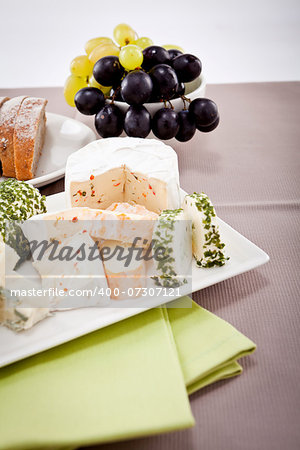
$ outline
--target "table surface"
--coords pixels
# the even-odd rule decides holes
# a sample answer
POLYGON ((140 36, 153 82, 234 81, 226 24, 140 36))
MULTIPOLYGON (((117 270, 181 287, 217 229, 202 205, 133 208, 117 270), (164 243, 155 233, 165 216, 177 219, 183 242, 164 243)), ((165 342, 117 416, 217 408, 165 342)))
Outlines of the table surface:
MULTIPOLYGON (((100 445, 100 449, 137 450, 218 449, 245 450, 262 449, 267 450, 298 449, 300 445, 300 429, 299 425, 300 399, 299 381, 300 377, 299 352, 300 294, 299 272, 300 266, 300 210, 300 123, 300 82, 281 82, 219 85, 208 85, 207 96, 214 99, 219 106, 221 117, 220 125, 212 134, 198 134, 187 144, 169 141, 178 154, 181 185, 187 192, 202 191, 208 193, 215 205, 219 216, 267 252, 270 256, 270 262, 260 268, 195 293, 193 297, 199 304, 231 323, 257 344, 257 351, 252 355, 243 359, 244 374, 240 377, 217 383, 194 394, 190 398, 196 426, 192 429, 125 442, 100 445)), ((21 93, 44 96, 49 99, 48 111, 74 116, 76 112, 65 105, 60 88, 0 89, 0 95, 14 96, 21 93)), ((40 190, 46 195, 63 191, 63 179, 40 190)))

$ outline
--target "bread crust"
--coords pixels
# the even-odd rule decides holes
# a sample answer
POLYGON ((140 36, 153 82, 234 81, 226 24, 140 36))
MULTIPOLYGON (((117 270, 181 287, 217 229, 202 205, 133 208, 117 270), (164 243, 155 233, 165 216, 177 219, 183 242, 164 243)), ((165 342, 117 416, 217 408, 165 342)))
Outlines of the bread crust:
MULTIPOLYGON (((0 114, 1 112, 1 108, 4 103, 10 99, 9 97, 0 97, 0 114)), ((0 299, 0 320, 1 318, 1 297, 0 299)), ((1 157, 0 160, 0 176, 2 171, 1 170, 1 157)), ((1 139, 2 141, 1 133, 0 135, 0 147, 1 145, 1 139)))
POLYGON ((16 177, 14 162, 14 130, 16 121, 20 107, 26 96, 20 96, 3 102, 0 111, 0 160, 2 164, 2 175, 8 177, 16 177))
POLYGON ((43 147, 45 135, 45 126, 46 122, 45 109, 48 100, 42 98, 28 97, 23 102, 19 110, 17 119, 15 124, 14 135, 14 163, 17 180, 29 180, 33 178, 36 166, 43 147))
POLYGON ((0 97, 0 109, 1 107, 6 101, 10 100, 10 98, 8 97, 0 97))

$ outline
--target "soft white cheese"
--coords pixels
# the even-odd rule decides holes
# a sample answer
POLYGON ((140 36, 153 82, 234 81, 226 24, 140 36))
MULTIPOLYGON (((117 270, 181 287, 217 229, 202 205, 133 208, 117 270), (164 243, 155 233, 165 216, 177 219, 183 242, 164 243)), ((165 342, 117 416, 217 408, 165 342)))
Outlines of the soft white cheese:
POLYGON ((152 238, 152 234, 155 220, 158 216, 157 214, 146 210, 143 206, 138 205, 134 206, 127 203, 119 203, 114 205, 111 209, 103 210, 84 207, 72 208, 52 213, 47 213, 36 216, 27 221, 22 225, 22 229, 29 242, 38 241, 36 242, 59 240, 69 238, 79 232, 86 232, 96 240, 102 239, 113 240, 132 243, 136 238, 140 238, 138 243, 140 244, 144 238, 146 242, 144 246, 149 246, 152 238))
POLYGON ((105 240, 102 244, 101 248, 103 252, 104 262, 103 262, 108 283, 111 290, 111 298, 120 300, 122 299, 138 297, 142 295, 142 289, 146 287, 147 282, 146 267, 145 260, 136 258, 136 255, 130 252, 131 244, 122 242, 105 240))
POLYGON ((44 319, 50 315, 48 308, 21 308, 16 306, 15 308, 11 307, 7 308, 5 304, 6 302, 5 293, 4 295, 0 288, 0 325, 3 325, 15 331, 20 331, 27 330, 31 328, 37 323, 44 319))
POLYGON ((20 331, 29 329, 35 324, 45 318, 49 315, 49 309, 47 308, 34 307, 34 303, 32 297, 28 297, 26 294, 31 287, 37 287, 36 284, 24 277, 18 276, 14 269, 19 259, 18 255, 12 248, 5 244, 0 240, 0 325, 4 325, 15 331, 20 331), (12 289, 24 291, 24 295, 19 298, 12 297, 10 293, 12 289))
POLYGON ((108 290, 108 286, 103 266, 98 247, 88 233, 78 233, 70 238, 62 239, 57 249, 53 255, 55 259, 51 260, 50 255, 52 250, 51 246, 44 254, 39 261, 37 256, 34 260, 33 265, 40 274, 42 282, 42 288, 49 291, 48 302, 51 307, 69 308, 93 306, 103 306, 107 304, 110 299, 108 290))
POLYGON ((220 266, 224 265, 227 259, 224 255, 223 249, 225 244, 221 242, 219 228, 217 222, 217 217, 213 206, 207 195, 203 193, 199 194, 196 193, 185 196, 183 203, 183 208, 188 218, 192 221, 193 235, 193 239, 192 243, 193 253, 199 267, 207 267, 220 266))
POLYGON ((167 208, 179 208, 180 202, 178 161, 176 152, 170 147, 157 140, 124 137, 118 138, 101 139, 93 142, 69 156, 66 167, 66 198, 68 206, 87 206, 98 209, 105 209, 115 202, 132 202, 143 205, 149 210, 158 213, 167 208))
POLYGON ((4 288, 5 286, 5 277, 6 273, 8 273, 12 272, 16 265, 19 259, 18 255, 17 254, 11 247, 7 245, 1 240, 0 241, 0 287, 4 288))
MULTIPOLYGON (((0 325, 3 325, 15 331, 21 331, 29 329, 38 322, 42 320, 50 315, 50 310, 47 308, 27 307, 28 301, 33 300, 29 297, 25 297, 15 298, 10 295, 10 290, 0 287, 0 325)), ((16 289, 19 287, 24 288, 30 285, 23 282, 27 280, 24 280, 19 286, 18 283, 12 282, 10 288, 16 289)))
POLYGON ((186 283, 191 268, 192 254, 192 225, 181 208, 176 210, 166 210, 161 213, 156 223, 153 235, 154 245, 153 244, 155 272, 158 274, 153 277, 157 284, 167 287, 175 287, 180 286, 186 283), (159 261, 162 255, 164 259, 159 261))

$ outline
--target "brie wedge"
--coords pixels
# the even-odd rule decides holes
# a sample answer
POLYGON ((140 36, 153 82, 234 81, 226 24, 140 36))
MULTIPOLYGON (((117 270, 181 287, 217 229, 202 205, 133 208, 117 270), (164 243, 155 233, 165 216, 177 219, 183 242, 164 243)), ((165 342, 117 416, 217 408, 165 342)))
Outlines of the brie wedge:
POLYGON ((98 209, 106 209, 114 202, 128 202, 143 205, 149 210, 158 213, 167 208, 179 208, 180 202, 178 161, 176 152, 170 147, 157 140, 123 137, 117 138, 100 139, 91 143, 69 156, 66 167, 66 194, 67 206, 77 207, 82 206, 98 209))
POLYGON ((146 267, 146 262, 142 259, 137 259, 135 255, 131 255, 131 244, 121 243, 123 242, 105 240, 101 246, 101 251, 105 251, 107 257, 106 259, 104 254, 104 260, 103 262, 108 283, 111 290, 111 299, 119 300, 138 297, 142 295, 142 289, 146 287, 147 282, 146 267))

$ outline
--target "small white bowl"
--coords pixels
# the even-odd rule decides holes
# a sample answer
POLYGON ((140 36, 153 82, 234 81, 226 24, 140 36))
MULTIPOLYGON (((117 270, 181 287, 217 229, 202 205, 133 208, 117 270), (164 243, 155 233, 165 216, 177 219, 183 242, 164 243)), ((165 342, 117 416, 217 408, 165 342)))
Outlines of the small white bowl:
MULTIPOLYGON (((185 96, 191 100, 201 97, 205 96, 206 85, 206 81, 202 74, 199 77, 191 82, 185 84, 186 87, 185 92, 185 96)), ((153 103, 145 103, 144 105, 148 110, 152 117, 156 111, 160 109, 164 106, 164 102, 157 102, 153 103)), ((183 108, 183 101, 181 98, 177 98, 170 101, 173 106, 175 111, 181 111, 183 108)), ((125 113, 130 105, 125 102, 116 101, 113 103, 117 106, 125 113)))

